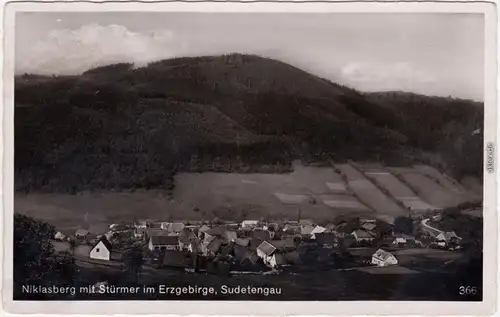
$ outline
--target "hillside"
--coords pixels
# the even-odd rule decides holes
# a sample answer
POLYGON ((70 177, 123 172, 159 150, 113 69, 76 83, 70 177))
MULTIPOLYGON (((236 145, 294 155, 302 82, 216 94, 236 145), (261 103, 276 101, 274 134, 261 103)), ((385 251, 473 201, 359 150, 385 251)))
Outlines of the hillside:
POLYGON ((180 58, 161 61, 136 69, 128 64, 111 65, 90 70, 78 76, 49 77, 30 75, 17 77, 15 85, 15 149, 16 189, 26 191, 35 190, 73 192, 82 190, 169 187, 173 174, 179 171, 217 171, 222 166, 231 166, 230 171, 260 171, 264 166, 278 172, 289 170, 291 159, 301 158, 307 161, 320 161, 332 158, 338 161, 353 159, 375 160, 402 165, 424 160, 461 176, 480 174, 482 150, 474 148, 478 136, 468 137, 482 122, 482 107, 469 101, 460 101, 458 112, 455 101, 446 99, 430 102, 423 96, 402 99, 389 94, 364 94, 330 82, 278 61, 250 55, 233 54, 224 56, 180 58), (456 159, 471 151, 475 153, 462 162, 456 159), (470 112, 475 116, 460 117, 470 112))

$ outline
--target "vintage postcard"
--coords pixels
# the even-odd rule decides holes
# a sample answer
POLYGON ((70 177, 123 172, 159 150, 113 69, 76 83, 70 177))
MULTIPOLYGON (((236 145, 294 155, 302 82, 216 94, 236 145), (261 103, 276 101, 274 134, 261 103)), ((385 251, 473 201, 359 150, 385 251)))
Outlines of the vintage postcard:
POLYGON ((22 313, 83 313, 244 315, 407 315, 486 315, 494 313, 497 293, 496 137, 497 125, 497 19, 494 2, 434 3, 309 2, 225 3, 194 2, 120 3, 9 2, 4 8, 3 148, 3 302, 8 311, 22 313))

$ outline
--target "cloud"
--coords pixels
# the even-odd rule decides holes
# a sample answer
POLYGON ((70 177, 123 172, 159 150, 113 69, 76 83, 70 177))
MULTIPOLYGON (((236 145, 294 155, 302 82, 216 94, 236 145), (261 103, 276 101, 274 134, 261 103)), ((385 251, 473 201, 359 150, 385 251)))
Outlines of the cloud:
POLYGON ((16 55, 16 72, 21 73, 60 74, 71 74, 80 73, 91 68, 113 63, 130 62, 141 65, 154 60, 168 58, 180 53, 184 50, 184 43, 175 37, 174 33, 168 30, 154 30, 142 33, 131 32, 126 27, 118 25, 110 25, 102 26, 98 24, 87 24, 75 30, 65 29, 58 29, 50 31, 47 36, 43 37, 28 49, 24 49, 16 55))
POLYGON ((408 63, 404 62, 387 63, 353 62, 342 68, 341 74, 343 81, 360 89, 371 90, 419 90, 419 88, 433 84, 436 80, 434 76, 424 71, 416 69, 408 63))

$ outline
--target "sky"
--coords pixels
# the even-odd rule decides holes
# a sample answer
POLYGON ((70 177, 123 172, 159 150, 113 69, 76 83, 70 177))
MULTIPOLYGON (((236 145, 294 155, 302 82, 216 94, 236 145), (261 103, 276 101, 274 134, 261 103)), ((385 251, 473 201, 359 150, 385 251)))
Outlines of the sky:
POLYGON ((212 55, 227 53, 249 53, 277 59, 329 80, 364 91, 383 91, 400 90, 430 95, 449 96, 482 101, 484 80, 484 16, 479 14, 419 13, 222 13, 88 12, 84 13, 64 12, 22 12, 16 14, 16 73, 61 74, 77 74, 94 67, 121 62, 130 62, 139 67, 153 61, 174 57, 212 55))

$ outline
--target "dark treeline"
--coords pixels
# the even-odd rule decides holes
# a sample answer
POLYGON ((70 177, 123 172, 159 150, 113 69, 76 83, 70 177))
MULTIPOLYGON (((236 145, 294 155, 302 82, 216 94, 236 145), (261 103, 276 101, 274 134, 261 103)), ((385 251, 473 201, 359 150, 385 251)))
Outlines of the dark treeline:
POLYGON ((289 170, 291 159, 299 158, 309 161, 363 159, 402 165, 423 161, 444 170, 458 178, 468 175, 480 176, 482 170, 482 106, 469 101, 405 94, 364 94, 311 75, 284 63, 255 56, 234 54, 217 57, 180 58, 152 63, 146 67, 134 69, 130 64, 111 65, 90 70, 79 76, 50 77, 27 75, 16 78, 15 91, 15 151, 16 189, 25 191, 38 190, 73 192, 84 190, 171 187, 173 174, 180 171, 284 172, 289 170), (473 135, 479 127, 481 132, 473 135))

